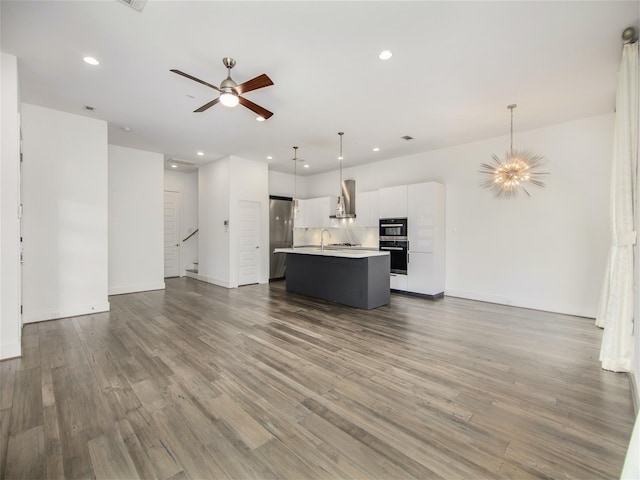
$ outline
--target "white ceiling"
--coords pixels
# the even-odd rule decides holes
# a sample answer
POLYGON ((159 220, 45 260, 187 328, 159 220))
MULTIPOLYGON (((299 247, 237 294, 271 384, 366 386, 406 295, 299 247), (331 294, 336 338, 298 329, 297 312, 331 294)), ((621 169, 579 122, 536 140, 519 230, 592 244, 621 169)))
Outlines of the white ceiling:
POLYGON ((368 163, 509 133, 508 103, 518 103, 515 113, 516 144, 519 131, 614 111, 616 75, 622 47, 621 34, 625 27, 639 25, 640 5, 639 1, 444 1, 336 1, 229 2, 149 0, 141 14, 116 0, 92 1, 1 1, 1 50, 18 57, 21 98, 26 102, 108 121, 110 143, 160 153, 173 158, 202 163, 232 155, 265 162, 270 154, 269 169, 292 173, 293 144, 300 147, 298 155, 311 165, 308 170, 298 169, 298 174, 313 174, 338 168, 338 131, 344 131, 344 166, 368 163), (217 86, 227 75, 221 60, 229 55, 238 61, 231 75, 239 84, 265 72, 275 85, 245 94, 246 98, 275 113, 267 122, 257 122, 253 113, 240 105, 233 110, 218 104, 201 114, 192 111, 218 96, 216 91, 169 72, 174 67, 217 86), (81 61, 86 54, 98 58, 102 64, 94 68, 81 61), (385 48, 394 52, 390 60, 380 61, 377 54, 385 48), (95 106, 95 112, 83 111, 83 105, 95 106), (400 138, 406 134, 415 138, 409 142, 400 138))

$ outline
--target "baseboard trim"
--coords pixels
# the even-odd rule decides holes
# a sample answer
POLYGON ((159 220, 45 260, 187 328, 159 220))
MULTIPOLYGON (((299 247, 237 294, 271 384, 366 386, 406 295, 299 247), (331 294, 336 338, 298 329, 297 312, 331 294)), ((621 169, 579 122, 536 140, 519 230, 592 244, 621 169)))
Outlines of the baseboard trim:
POLYGON ((158 282, 143 284, 123 286, 109 287, 108 291, 108 295, 116 295, 148 291, 157 290, 161 290, 165 289, 165 284, 163 280, 162 282, 158 282))
POLYGON ((80 305, 62 308, 54 308, 46 310, 42 310, 33 312, 24 312, 22 318, 24 324, 50 320, 92 314, 110 311, 110 306, 109 302, 98 304, 80 305))
POLYGON ((441 292, 437 294, 426 294, 407 291, 401 290, 391 289, 391 292, 409 296, 417 297, 426 299, 431 300, 435 300, 439 299, 444 298, 444 292, 441 292))
POLYGON ((528 299, 505 297, 494 295, 475 292, 445 289, 444 295, 447 296, 503 305, 542 311, 589 318, 590 319, 595 318, 595 311, 586 311, 583 307, 575 305, 553 305, 541 304, 535 301, 528 299))
POLYGON ((237 288, 237 285, 232 285, 228 282, 215 279, 207 276, 192 272, 187 272, 186 277, 194 279, 200 281, 229 289, 233 288, 237 288))

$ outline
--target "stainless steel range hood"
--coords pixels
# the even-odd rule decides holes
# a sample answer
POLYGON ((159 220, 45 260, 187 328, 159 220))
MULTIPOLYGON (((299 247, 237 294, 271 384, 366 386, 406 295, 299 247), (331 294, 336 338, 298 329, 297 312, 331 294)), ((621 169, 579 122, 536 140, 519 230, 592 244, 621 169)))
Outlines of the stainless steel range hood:
POLYGON ((341 193, 343 198, 344 204, 344 215, 330 215, 330 218, 356 218, 355 187, 355 180, 343 180, 341 183, 342 191, 341 193))

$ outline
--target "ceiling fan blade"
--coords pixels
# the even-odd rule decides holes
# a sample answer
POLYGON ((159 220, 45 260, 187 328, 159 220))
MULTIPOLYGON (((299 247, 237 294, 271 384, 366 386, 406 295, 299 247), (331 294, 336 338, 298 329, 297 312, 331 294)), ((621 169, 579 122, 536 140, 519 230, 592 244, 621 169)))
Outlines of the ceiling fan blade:
POLYGON ((239 95, 247 92, 268 86, 273 85, 273 82, 266 74, 262 74, 235 87, 235 90, 239 95))
POLYGON ((209 87, 215 90, 220 92, 221 91, 218 87, 190 75, 179 70, 175 69, 171 69, 170 71, 174 73, 178 74, 192 80, 209 87))
POLYGON ((251 110, 258 115, 262 116, 265 119, 269 119, 273 114, 273 113, 254 103, 250 101, 243 97, 238 96, 239 103, 251 110))
POLYGON ((213 106, 219 102, 219 97, 218 97, 213 100, 195 110, 194 109, 194 113, 200 113, 208 109, 213 106))

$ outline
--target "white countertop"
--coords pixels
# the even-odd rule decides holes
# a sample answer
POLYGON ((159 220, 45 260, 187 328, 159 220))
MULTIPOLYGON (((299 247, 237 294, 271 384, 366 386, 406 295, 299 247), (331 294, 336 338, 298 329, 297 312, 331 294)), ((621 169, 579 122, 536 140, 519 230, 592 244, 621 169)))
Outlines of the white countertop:
POLYGON ((338 249, 325 247, 323 252, 320 247, 296 247, 294 248, 278 248, 274 249, 274 253, 281 253, 300 254, 315 255, 350 258, 365 258, 379 256, 389 256, 389 251, 368 250, 364 250, 360 248, 342 248, 338 249))

